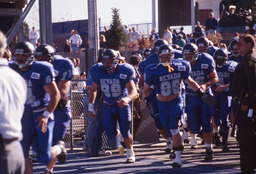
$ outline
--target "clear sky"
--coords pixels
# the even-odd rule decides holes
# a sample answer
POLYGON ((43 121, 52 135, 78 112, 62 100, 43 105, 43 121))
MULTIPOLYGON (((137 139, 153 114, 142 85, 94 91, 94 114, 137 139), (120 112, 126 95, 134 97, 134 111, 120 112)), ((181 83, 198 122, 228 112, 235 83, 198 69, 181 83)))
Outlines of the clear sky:
MULTIPOLYGON (((115 7, 120 10, 120 16, 121 20, 124 25, 128 24, 147 23, 152 23, 152 0, 98 0, 98 16, 101 20, 101 24, 102 26, 110 24, 112 19, 112 12, 111 8, 115 7)), ((77 20, 88 19, 88 9, 87 0, 52 0, 52 21, 57 22, 77 20)), ((33 8, 27 16, 26 21, 30 27, 35 26, 38 28, 39 24, 38 5, 38 1, 36 1, 33 8)))

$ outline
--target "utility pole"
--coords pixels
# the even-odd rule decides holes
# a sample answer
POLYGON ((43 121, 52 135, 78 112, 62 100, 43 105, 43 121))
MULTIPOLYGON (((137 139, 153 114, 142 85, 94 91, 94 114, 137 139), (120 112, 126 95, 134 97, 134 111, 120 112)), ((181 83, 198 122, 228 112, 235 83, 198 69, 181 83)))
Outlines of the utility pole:
POLYGON ((40 36, 41 44, 48 43, 46 44, 52 45, 53 41, 52 24, 52 19, 51 4, 51 0, 39 0, 39 7, 40 25, 40 36))
POLYGON ((152 29, 155 28, 156 28, 156 9, 155 5, 155 3, 156 5, 155 0, 152 0, 152 29))
POLYGON ((98 58, 99 42, 99 29, 97 9, 97 0, 88 0, 88 30, 89 48, 89 57, 88 55, 89 60, 87 60, 86 66, 86 70, 88 71, 92 65, 96 62, 98 58))
POLYGON ((195 7, 196 3, 195 5, 195 0, 191 0, 191 28, 192 26, 191 31, 194 32, 195 24, 195 7))

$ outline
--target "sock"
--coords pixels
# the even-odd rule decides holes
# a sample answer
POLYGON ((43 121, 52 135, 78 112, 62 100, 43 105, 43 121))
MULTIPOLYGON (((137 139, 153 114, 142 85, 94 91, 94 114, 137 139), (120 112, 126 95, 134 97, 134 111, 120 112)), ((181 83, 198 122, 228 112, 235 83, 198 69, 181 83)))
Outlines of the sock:
POLYGON ((166 140, 167 144, 169 141, 171 144, 172 141, 170 137, 169 136, 166 140))
POLYGON ((54 147, 56 150, 58 155, 62 152, 62 148, 61 150, 60 146, 56 145, 54 147))
POLYGON ((183 130, 182 139, 182 140, 187 139, 188 139, 188 132, 184 131, 183 130))
POLYGON ((175 154, 176 156, 174 160, 175 163, 182 164, 181 155, 181 151, 175 151, 175 154))
POLYGON ((218 133, 218 128, 213 128, 213 133, 218 133))
POLYGON ((196 134, 190 134, 191 138, 191 145, 197 145, 196 136, 196 134))
POLYGON ((46 167, 45 171, 48 171, 52 173, 53 171, 53 169, 50 169, 46 167))
POLYGON ((129 149, 127 147, 127 150, 130 150, 133 151, 133 146, 129 149))
POLYGON ((205 143, 205 147, 208 149, 212 149, 212 144, 210 143, 211 144, 205 143))

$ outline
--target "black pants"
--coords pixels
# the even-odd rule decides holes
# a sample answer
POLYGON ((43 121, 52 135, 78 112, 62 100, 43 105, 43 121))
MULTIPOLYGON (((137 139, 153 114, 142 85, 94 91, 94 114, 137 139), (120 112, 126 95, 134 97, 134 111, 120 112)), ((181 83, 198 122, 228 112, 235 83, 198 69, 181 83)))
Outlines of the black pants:
POLYGON ((252 129, 251 118, 248 118, 247 115, 248 111, 244 111, 240 110, 241 111, 239 115, 237 123, 238 123, 238 131, 240 150, 240 166, 243 174, 254 174, 254 168, 256 168, 256 136, 253 132, 252 129))

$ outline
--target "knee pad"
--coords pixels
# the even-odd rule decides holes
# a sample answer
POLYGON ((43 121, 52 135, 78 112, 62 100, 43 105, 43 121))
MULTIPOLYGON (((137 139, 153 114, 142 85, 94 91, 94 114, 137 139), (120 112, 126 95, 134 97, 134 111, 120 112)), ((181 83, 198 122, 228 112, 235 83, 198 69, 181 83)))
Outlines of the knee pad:
POLYGON ((170 131, 172 135, 173 136, 179 133, 178 129, 170 129, 170 131))

